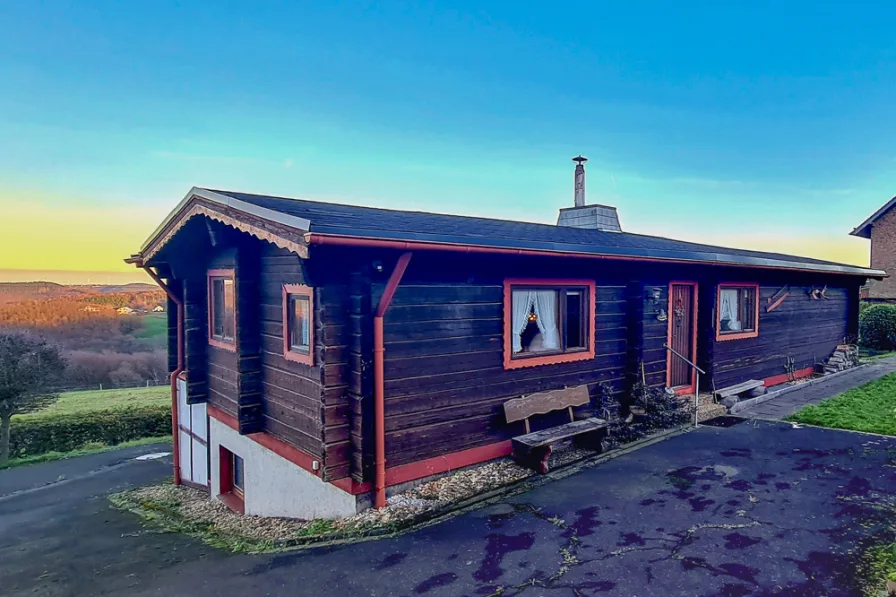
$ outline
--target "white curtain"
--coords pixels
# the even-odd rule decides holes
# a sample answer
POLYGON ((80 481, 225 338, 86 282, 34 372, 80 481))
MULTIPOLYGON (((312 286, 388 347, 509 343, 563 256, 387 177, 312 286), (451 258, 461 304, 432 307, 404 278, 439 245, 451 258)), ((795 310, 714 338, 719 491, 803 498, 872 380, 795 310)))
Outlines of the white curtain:
POLYGON ((560 348, 559 335, 557 324, 557 291, 551 290, 542 290, 538 291, 534 291, 535 299, 534 306, 537 317, 537 324, 542 335, 543 339, 543 345, 545 350, 556 350, 560 348))
POLYGON ((522 290, 512 292, 512 334, 513 353, 517 353, 522 351, 522 345, 521 336, 528 324, 528 317, 535 298, 534 292, 522 290))
POLYGON ((728 320, 728 329, 734 331, 741 330, 741 324, 738 319, 739 315, 738 302, 738 289, 721 289, 720 321, 728 320))

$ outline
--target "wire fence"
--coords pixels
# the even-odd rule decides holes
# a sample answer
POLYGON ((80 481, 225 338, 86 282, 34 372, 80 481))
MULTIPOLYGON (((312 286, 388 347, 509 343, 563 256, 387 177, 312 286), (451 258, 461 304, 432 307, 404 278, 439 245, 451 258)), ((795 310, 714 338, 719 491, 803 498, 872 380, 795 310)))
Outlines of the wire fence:
POLYGON ((95 384, 75 386, 63 386, 50 389, 51 393, 58 393, 82 391, 111 390, 133 389, 165 386, 169 386, 169 381, 167 380, 148 380, 137 383, 113 384, 95 384))

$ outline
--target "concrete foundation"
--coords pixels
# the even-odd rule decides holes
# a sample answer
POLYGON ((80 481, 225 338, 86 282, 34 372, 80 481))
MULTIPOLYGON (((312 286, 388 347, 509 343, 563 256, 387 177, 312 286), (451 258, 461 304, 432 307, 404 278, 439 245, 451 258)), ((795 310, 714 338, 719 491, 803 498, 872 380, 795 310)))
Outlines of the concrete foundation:
POLYGON ((244 459, 244 502, 246 515, 308 519, 323 518, 339 518, 353 515, 358 512, 359 507, 357 498, 307 471, 211 417, 209 421, 209 443, 211 462, 211 494, 213 499, 218 499, 221 485, 220 474, 220 446, 244 459))

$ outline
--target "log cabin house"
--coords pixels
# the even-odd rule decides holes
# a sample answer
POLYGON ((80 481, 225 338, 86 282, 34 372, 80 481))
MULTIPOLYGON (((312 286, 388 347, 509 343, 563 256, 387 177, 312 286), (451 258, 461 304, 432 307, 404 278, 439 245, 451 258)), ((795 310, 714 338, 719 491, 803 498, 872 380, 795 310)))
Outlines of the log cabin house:
MULTIPOLYGON (((702 388, 722 388, 753 379, 772 385, 809 374, 858 329, 859 289, 867 279, 885 277, 882 271, 781 254, 725 248, 622 232, 614 207, 584 204, 584 157, 576 165, 574 207, 562 209, 556 225, 371 208, 193 188, 128 262, 144 268, 168 294, 169 347, 175 438, 175 480, 208 489, 213 497, 246 514, 305 518, 346 516, 372 504, 383 505, 387 491, 446 471, 508 455, 512 439, 525 433, 520 420, 508 423, 501 405, 512 398, 562 388, 602 386, 622 395, 642 374, 648 384, 693 394, 697 373, 665 345, 700 365, 702 388)), ((554 424, 548 414, 532 424, 542 427, 554 424)))

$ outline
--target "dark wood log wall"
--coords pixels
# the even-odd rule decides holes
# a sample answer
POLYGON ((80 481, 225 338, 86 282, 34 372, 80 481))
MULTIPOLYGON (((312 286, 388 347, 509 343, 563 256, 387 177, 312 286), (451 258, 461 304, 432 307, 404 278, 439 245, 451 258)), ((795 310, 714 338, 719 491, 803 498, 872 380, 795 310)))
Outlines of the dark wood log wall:
MULTIPOLYGON (((822 362, 847 335, 855 331, 859 283, 846 278, 694 266, 674 268, 583 260, 530 259, 419 253, 415 255, 386 315, 386 442, 389 467, 504 440, 522 433, 521 425, 507 425, 501 408, 505 401, 523 394, 585 384, 593 394, 599 382, 620 394, 641 376, 641 362, 649 386, 665 385, 667 322, 657 320, 658 309, 667 309, 669 278, 698 281, 698 362, 708 373, 700 382, 706 388, 783 374, 786 357, 793 357, 796 370, 822 362), (596 279, 596 356, 593 360, 504 371, 503 364, 503 282, 506 277, 596 279), (728 280, 761 282, 759 338, 715 342, 716 284, 728 280), (766 313, 767 299, 785 284, 791 284, 791 294, 777 310, 766 313), (828 284, 827 300, 810 300, 808 290, 828 284), (653 289, 659 289, 659 300, 652 300, 653 289)), ((372 315, 398 253, 318 249, 309 261, 246 235, 232 233, 211 224, 214 248, 207 248, 205 266, 237 268, 238 352, 208 346, 207 282, 204 273, 180 267, 176 281, 183 289, 186 311, 188 395, 192 403, 205 400, 246 423, 242 432, 264 431, 321 460, 324 480, 352 477, 359 481, 372 480, 372 315), (303 284, 314 287, 315 366, 309 366, 283 358, 282 285, 303 284)), ((169 346, 173 346, 173 319, 169 314, 169 346)), ((548 418, 533 422, 536 428, 553 423, 548 418)))
MULTIPOLYGON (((265 243, 262 249, 259 282, 260 305, 261 379, 263 394, 262 418, 264 431, 319 459, 323 459, 322 438, 321 364, 324 360, 320 340, 321 336, 320 318, 315 316, 315 342, 317 349, 314 367, 284 359, 283 352, 282 289, 285 284, 308 284, 309 280, 302 259, 292 253, 265 243)), ((319 300, 314 307, 319 308, 319 300)))
MULTIPOLYGON (((201 295, 201 314, 199 308, 193 309, 197 332, 200 327, 198 319, 202 316, 201 328, 203 332, 203 340, 207 348, 208 401, 213 406, 229 414, 235 418, 239 418, 239 360, 237 352, 214 346, 208 343, 208 291, 207 274, 203 273, 201 279, 190 279, 190 288, 195 288, 191 294, 201 295)), ((209 261, 207 269, 235 269, 237 265, 237 248, 229 247, 225 249, 219 249, 209 261)), ((242 336, 242 330, 237 327, 235 340, 238 347, 242 336)), ((240 293, 238 284, 235 292, 240 293)), ((195 302, 199 302, 198 295, 195 302)))
MULTIPOLYGON (((599 382, 606 382, 613 392, 624 389, 627 352, 626 311, 626 284, 599 279, 596 294, 597 305, 595 346, 597 355, 593 360, 504 371, 503 364, 503 277, 597 278, 598 267, 565 270, 534 261, 530 264, 483 259, 463 260, 416 254, 386 316, 385 325, 385 377, 387 466, 393 466, 508 439, 523 432, 521 425, 505 423, 502 405, 507 400, 523 394, 585 384, 593 392, 599 382)), ((383 279, 373 282, 371 305, 376 305, 384 289, 383 279)))
MULTIPOLYGON (((793 358, 795 370, 808 368, 825 361, 850 333, 851 326, 849 317, 851 310, 850 287, 833 285, 834 281, 821 278, 816 285, 790 285, 790 294, 778 308, 771 312, 766 312, 768 301, 783 285, 762 284, 760 288, 759 337, 716 342, 714 326, 707 335, 712 357, 712 380, 719 389, 750 379, 762 379, 784 374, 788 357, 793 358), (814 288, 821 289, 827 284, 826 299, 814 300, 809 297, 809 291, 814 288)), ((717 309, 713 287, 712 303, 717 309)))

